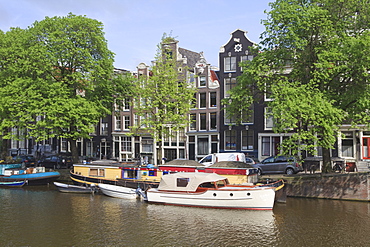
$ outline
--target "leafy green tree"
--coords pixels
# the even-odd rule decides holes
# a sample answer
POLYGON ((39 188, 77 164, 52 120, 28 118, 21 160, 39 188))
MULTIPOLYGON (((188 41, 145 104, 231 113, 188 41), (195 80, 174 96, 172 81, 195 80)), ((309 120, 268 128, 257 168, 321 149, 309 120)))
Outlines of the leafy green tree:
MULTIPOLYGON (((362 124, 369 125, 370 91, 368 80, 370 68, 370 59, 368 55, 370 51, 370 15, 369 0, 320 0, 277 0, 269 4, 271 9, 267 14, 267 19, 263 21, 266 29, 262 34, 259 49, 259 54, 252 62, 244 64, 245 68, 238 87, 232 93, 234 99, 240 98, 243 93, 251 96, 254 91, 249 89, 256 85, 260 93, 269 95, 273 100, 269 104, 275 125, 274 131, 282 133, 293 132, 293 136, 284 143, 284 152, 297 152, 301 150, 306 150, 312 153, 316 145, 322 147, 324 164, 323 171, 327 173, 330 169, 330 150, 333 146, 338 136, 339 128, 343 123, 350 123, 353 127, 362 124)), ((240 104, 239 100, 235 100, 230 104, 240 104)), ((261 96, 253 99, 261 100, 261 96)))
POLYGON ((140 77, 135 87, 134 100, 134 111, 140 118, 140 123, 131 129, 133 134, 142 133, 146 133, 151 135, 159 145, 157 160, 162 161, 162 144, 163 138, 171 136, 184 129, 189 122, 189 113, 194 95, 195 91, 194 87, 188 83, 184 74, 179 74, 177 60, 176 53, 169 44, 173 44, 176 42, 173 37, 168 36, 164 34, 160 43, 157 47, 157 51, 154 64, 151 68, 151 75, 148 77, 140 77))
MULTIPOLYGON (((74 161, 78 160, 76 140, 80 138, 90 138, 89 133, 94 133, 94 128, 101 118, 111 114, 115 103, 119 106, 128 93, 132 79, 129 75, 125 76, 113 75, 113 53, 107 48, 107 42, 104 37, 103 26, 101 22, 86 17, 70 14, 65 17, 46 18, 40 22, 36 22, 26 30, 14 29, 5 34, 8 43, 18 34, 17 43, 7 48, 3 48, 0 56, 7 58, 1 68, 1 77, 5 86, 1 91, 3 120, 1 124, 2 130, 14 127, 23 130, 26 135, 34 137, 38 140, 43 140, 51 137, 66 138, 69 142, 74 161)), ((8 132, 5 138, 16 138, 13 134, 8 132)))
MULTIPOLYGON (((13 133, 10 128, 13 127, 18 120, 14 113, 15 108, 21 108, 25 101, 26 100, 30 99, 30 97, 24 98, 17 98, 18 94, 12 95, 17 90, 24 94, 23 88, 14 88, 23 80, 22 77, 29 73, 29 68, 33 65, 28 60, 28 51, 24 45, 27 43, 30 37, 27 31, 19 28, 12 28, 9 32, 5 33, 0 31, 0 93, 0 115, 1 123, 0 127, 2 144, 1 147, 2 148, 1 153, 2 158, 7 157, 8 147, 8 140, 13 133)), ((20 139, 19 135, 13 135, 15 139, 20 139)), ((31 78, 32 74, 26 77, 31 78)), ((17 114, 21 116, 23 114, 17 114)))

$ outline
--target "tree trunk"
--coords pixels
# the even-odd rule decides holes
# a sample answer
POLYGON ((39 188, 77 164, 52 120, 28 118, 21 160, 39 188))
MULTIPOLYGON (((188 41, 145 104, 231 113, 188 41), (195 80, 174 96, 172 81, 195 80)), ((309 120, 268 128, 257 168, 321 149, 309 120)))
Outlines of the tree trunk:
POLYGON ((8 152, 8 140, 1 137, 1 159, 4 159, 5 160, 8 155, 9 157, 8 152))
POLYGON ((79 162, 79 157, 78 153, 76 140, 70 139, 69 140, 70 148, 72 155, 72 160, 74 164, 79 162))
POLYGON ((326 148, 324 148, 322 149, 323 155, 323 160, 322 173, 327 173, 331 172, 332 168, 331 166, 331 162, 330 149, 326 148))
POLYGON ((158 142, 157 160, 158 161, 157 165, 161 165, 163 163, 162 159, 163 159, 162 153, 163 145, 162 141, 163 135, 162 128, 159 133, 157 142, 158 142))

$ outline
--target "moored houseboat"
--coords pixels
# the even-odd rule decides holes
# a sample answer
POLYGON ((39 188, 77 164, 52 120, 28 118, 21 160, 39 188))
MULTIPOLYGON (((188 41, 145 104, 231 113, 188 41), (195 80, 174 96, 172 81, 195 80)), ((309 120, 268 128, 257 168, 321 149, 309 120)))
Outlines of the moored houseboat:
POLYGON ((107 184, 118 185, 131 188, 137 188, 139 187, 144 190, 150 187, 157 187, 159 183, 162 173, 158 168, 142 167, 136 163, 126 162, 125 163, 121 162, 104 160, 100 161, 96 161, 86 164, 74 164, 69 176, 73 182, 78 185, 87 184, 107 184))
POLYGON ((117 185, 132 188, 137 188, 139 187, 144 190, 149 188, 158 187, 160 180, 163 175, 180 172, 195 172, 216 173, 225 177, 229 180, 230 184, 252 184, 257 182, 257 171, 255 168, 249 167, 244 163, 238 162, 230 162, 233 164, 215 164, 209 167, 204 166, 195 161, 184 160, 172 161, 158 167, 150 166, 141 166, 136 163, 121 162, 102 160, 86 164, 74 164, 70 174, 71 178, 75 184, 97 184, 101 183, 117 185))

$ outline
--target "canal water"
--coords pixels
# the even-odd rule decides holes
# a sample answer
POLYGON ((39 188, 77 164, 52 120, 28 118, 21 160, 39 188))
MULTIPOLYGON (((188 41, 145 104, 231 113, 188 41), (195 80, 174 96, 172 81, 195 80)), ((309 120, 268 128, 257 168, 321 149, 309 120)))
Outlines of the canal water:
POLYGON ((54 246, 166 246, 370 246, 370 203, 313 199, 288 198, 286 204, 277 203, 272 211, 256 211, 192 208, 149 204, 138 200, 128 200, 113 198, 98 194, 92 195, 59 193, 53 185, 51 186, 26 187, 18 189, 0 189, 0 246, 28 246, 37 247, 54 246))

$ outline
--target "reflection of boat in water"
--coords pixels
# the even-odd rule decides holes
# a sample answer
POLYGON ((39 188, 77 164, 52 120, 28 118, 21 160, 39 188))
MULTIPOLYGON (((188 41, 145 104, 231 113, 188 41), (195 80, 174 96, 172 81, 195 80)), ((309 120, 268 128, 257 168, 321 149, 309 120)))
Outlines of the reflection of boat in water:
POLYGON ((50 172, 45 171, 45 167, 33 167, 35 168, 19 169, 18 168, 12 169, 6 169, 4 170, 4 174, 0 176, 0 181, 2 182, 17 181, 23 181, 27 180, 27 185, 43 185, 48 184, 53 182, 60 177, 60 173, 55 171, 48 171, 50 172))
MULTIPOLYGON (((189 246, 255 246, 257 242, 259 246, 276 246, 278 241, 276 236, 281 230, 276 227, 275 211, 283 206, 275 204, 273 210, 233 210, 208 208, 192 207, 164 206, 148 203, 145 207, 147 214, 155 217, 155 222, 158 222, 158 228, 163 228, 174 229, 174 225, 178 225, 178 229, 170 231, 173 235, 181 231, 188 231, 183 235, 185 239, 189 236, 186 241, 177 241, 178 245, 189 246), (224 233, 220 235, 220 230, 224 233)), ((154 230, 152 232, 160 233, 160 231, 154 230)))
POLYGON ((172 161, 158 167, 147 165, 149 166, 141 166, 134 162, 119 162, 104 160, 86 164, 74 164, 70 176, 75 184, 96 184, 100 183, 118 185, 135 189, 139 187, 144 190, 154 187, 157 187, 162 176, 168 174, 179 172, 191 172, 214 173, 227 177, 231 184, 241 184, 246 183, 251 184, 257 182, 257 170, 254 168, 246 166, 235 167, 218 167, 214 166, 210 167, 205 167, 197 162, 186 160, 181 160, 181 162, 172 161))
POLYGON ((138 195, 137 194, 135 189, 126 187, 113 185, 109 184, 98 184, 98 186, 102 193, 105 195, 118 198, 127 199, 136 199, 138 195))
POLYGON ((82 193, 87 194, 94 193, 97 189, 94 185, 86 186, 80 186, 68 184, 58 182, 54 182, 54 185, 57 187, 58 191, 66 193, 82 193))
POLYGON ((272 210, 274 203, 275 191, 274 187, 231 185, 228 182, 227 178, 214 173, 201 173, 197 172, 193 173, 184 173, 186 172, 166 175, 162 177, 158 188, 152 188, 147 190, 145 199, 150 203, 156 203, 172 205, 200 207, 221 208, 259 210, 272 210))

